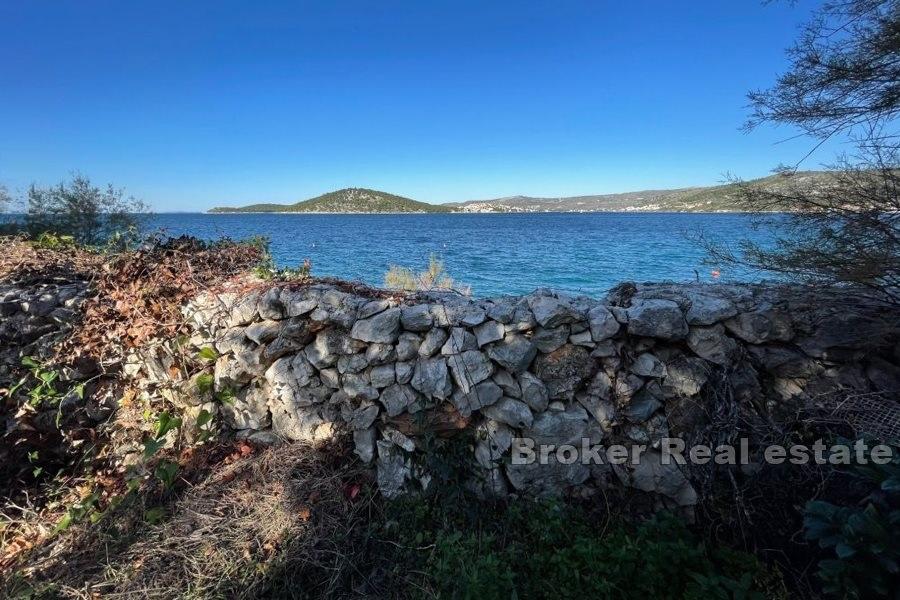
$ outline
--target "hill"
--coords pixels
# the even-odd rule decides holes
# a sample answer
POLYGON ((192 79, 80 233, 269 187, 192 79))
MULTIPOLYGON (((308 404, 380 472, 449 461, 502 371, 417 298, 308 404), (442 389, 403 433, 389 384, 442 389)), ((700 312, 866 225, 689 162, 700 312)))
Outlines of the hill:
MULTIPOLYGON (((459 212, 686 212, 734 212, 740 210, 737 184, 730 183, 716 186, 683 188, 664 190, 649 190, 614 194, 565 197, 537 197, 519 196, 445 204, 459 212)), ((778 174, 746 182, 750 185, 776 190, 820 188, 827 185, 830 175, 826 172, 806 171, 787 175, 778 174)))
POLYGON ((428 213, 451 212, 450 208, 440 205, 434 205, 375 190, 360 188, 347 188, 321 195, 311 199, 288 205, 266 203, 237 207, 219 207, 211 209, 210 213, 251 213, 255 212, 308 213, 428 213))
MULTIPOLYGON (((289 213, 440 213, 455 212, 478 213, 591 212, 736 212, 741 210, 737 184, 729 183, 714 186, 638 191, 613 194, 560 197, 540 197, 518 196, 433 205, 379 191, 362 188, 348 188, 325 194, 309 200, 289 205, 263 203, 234 208, 222 207, 211 209, 212 213, 284 212, 289 213)), ((793 188, 806 190, 826 188, 831 174, 823 171, 803 171, 789 175, 777 174, 746 182, 750 185, 777 191, 786 191, 793 188)))

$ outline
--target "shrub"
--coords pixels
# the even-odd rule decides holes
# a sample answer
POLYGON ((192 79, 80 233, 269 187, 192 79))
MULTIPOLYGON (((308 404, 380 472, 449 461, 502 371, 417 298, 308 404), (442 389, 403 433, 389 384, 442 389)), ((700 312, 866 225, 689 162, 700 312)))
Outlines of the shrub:
POLYGON ((870 490, 861 503, 853 506, 839 506, 825 501, 811 501, 805 506, 804 529, 806 537, 831 553, 833 557, 819 561, 818 575, 826 593, 842 598, 863 598, 890 597, 900 588, 900 474, 900 458, 895 451, 893 462, 883 465, 855 465, 851 473, 870 490))
POLYGON ((103 245, 111 242, 120 247, 125 246, 136 240, 140 223, 140 214, 146 211, 145 204, 131 196, 126 197, 123 190, 109 185, 104 189, 93 186, 88 177, 76 175, 68 182, 63 182, 53 187, 42 188, 32 184, 28 191, 26 213, 24 225, 26 231, 34 238, 48 233, 58 237, 70 236, 76 243, 84 245, 103 245))
POLYGON ((454 290, 467 295, 471 293, 470 287, 455 282, 446 272, 442 261, 433 254, 429 258, 429 263, 426 270, 416 273, 412 269, 395 265, 391 265, 384 278, 385 286, 390 289, 396 289, 410 291, 454 290))

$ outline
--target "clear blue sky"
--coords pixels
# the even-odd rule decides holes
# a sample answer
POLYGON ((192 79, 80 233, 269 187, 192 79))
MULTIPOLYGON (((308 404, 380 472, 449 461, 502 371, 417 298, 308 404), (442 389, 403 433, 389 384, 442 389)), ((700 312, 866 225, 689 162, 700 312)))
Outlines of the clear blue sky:
MULTIPOLYGON (((813 145, 808 139, 775 145, 795 132, 785 129, 742 134, 747 89, 768 86, 786 66, 784 51, 816 2, 764 4, 755 0, 494 2, 385 0, 300 2, 70 1, 7 1, 0 4, 0 181, 19 190, 31 182, 54 184, 76 169, 99 183, 111 182, 148 201, 158 211, 206 209, 212 205, 296 201, 345 186, 371 187, 434 203, 511 195, 571 195, 717 183, 726 171, 748 178, 764 175, 780 162, 794 163, 813 145)), ((803 167, 814 168, 830 159, 832 147, 814 155, 803 167)))

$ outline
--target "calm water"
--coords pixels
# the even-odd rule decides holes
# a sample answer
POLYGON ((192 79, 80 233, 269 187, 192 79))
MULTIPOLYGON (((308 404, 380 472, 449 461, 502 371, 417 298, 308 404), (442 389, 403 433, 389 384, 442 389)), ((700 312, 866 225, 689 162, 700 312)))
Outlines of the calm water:
MULTIPOLYGON (((747 237, 766 242, 768 232, 751 229, 751 216, 734 214, 641 214, 595 213, 589 214, 500 214, 392 215, 315 215, 267 214, 219 215, 196 214, 159 214, 152 217, 151 225, 172 235, 189 234, 208 239, 227 236, 237 239, 257 235, 268 235, 275 260, 281 266, 294 266, 309 257, 315 275, 328 275, 380 285, 387 270, 393 264, 424 269, 432 252, 444 260, 446 269, 455 279, 471 286, 475 296, 522 293, 541 287, 599 295, 622 280, 647 281, 694 281, 698 273, 701 281, 713 281, 712 272, 717 266, 703 264, 704 252, 688 238, 692 232, 701 231, 729 243, 747 237)), ((758 280, 758 274, 722 269, 718 281, 758 280)))

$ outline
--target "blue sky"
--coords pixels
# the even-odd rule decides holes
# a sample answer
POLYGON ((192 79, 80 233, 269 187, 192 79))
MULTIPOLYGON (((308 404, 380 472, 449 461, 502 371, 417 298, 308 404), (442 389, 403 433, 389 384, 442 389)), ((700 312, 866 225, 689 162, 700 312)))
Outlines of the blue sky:
MULTIPOLYGON (((713 184, 729 172, 748 178, 765 175, 774 165, 797 162, 814 144, 804 139, 775 144, 796 133, 788 129, 763 129, 748 135, 737 130, 746 116, 746 90, 770 85, 786 65, 784 53, 816 2, 764 4, 753 0, 496 2, 438 1, 206 2, 134 1, 0 2, 0 181, 17 190, 32 182, 54 184, 76 169, 99 183, 111 182, 148 201, 158 211, 203 210, 213 205, 296 201, 345 186, 371 187, 434 203, 520 194, 557 196, 713 184)), ((815 168, 832 157, 834 145, 817 152, 803 167, 815 168)))

